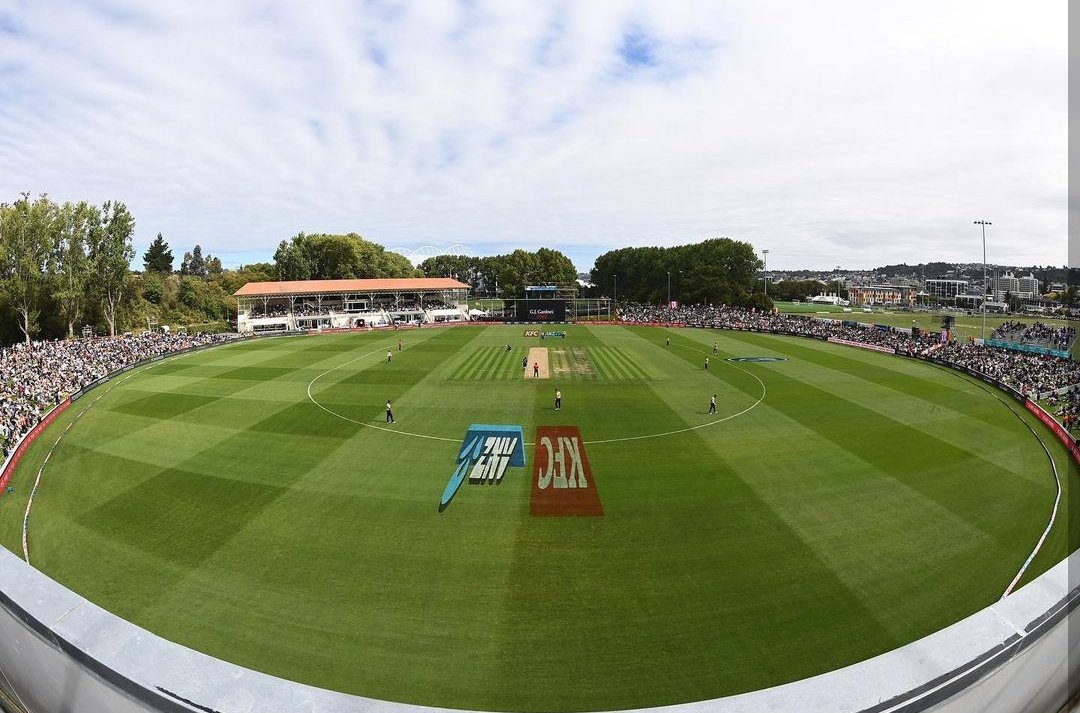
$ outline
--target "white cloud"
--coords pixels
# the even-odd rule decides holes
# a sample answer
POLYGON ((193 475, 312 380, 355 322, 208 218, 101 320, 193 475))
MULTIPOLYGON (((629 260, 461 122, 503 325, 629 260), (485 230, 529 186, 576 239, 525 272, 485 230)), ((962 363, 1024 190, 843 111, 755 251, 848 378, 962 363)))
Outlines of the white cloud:
POLYGON ((9 200, 22 190, 47 191, 57 199, 125 200, 137 218, 140 249, 160 230, 179 253, 196 243, 232 262, 269 258, 278 241, 300 231, 356 231, 387 246, 466 245, 481 253, 544 245, 562 248, 585 270, 598 252, 624 245, 684 243, 725 234, 770 249, 770 267, 866 266, 937 259, 973 262, 982 254, 974 218, 992 219, 989 256, 993 262, 1062 263, 1066 260, 1067 182, 1067 3, 1053 1, 1018 10, 1006 2, 676 2, 532 3, 476 2, 268 4, 264 3, 0 1, 0 198, 9 200))

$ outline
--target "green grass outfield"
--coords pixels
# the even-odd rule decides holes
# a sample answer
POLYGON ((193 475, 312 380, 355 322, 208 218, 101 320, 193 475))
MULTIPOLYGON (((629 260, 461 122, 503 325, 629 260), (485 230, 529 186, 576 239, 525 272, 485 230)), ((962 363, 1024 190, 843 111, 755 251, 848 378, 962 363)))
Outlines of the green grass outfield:
MULTIPOLYGON (((117 379, 80 400, 32 447, 13 481, 17 491, 0 499, 0 542, 16 552, 26 495, 49 446, 76 414, 85 413, 59 444, 47 467, 30 522, 32 564, 104 607, 173 641, 271 674, 365 696, 439 706, 523 711, 619 709, 705 699, 770 686, 844 666, 922 637, 994 602, 1013 578, 1047 523, 1055 492, 1048 460, 1032 432, 984 385, 943 368, 872 352, 796 338, 691 329, 570 326, 566 340, 525 339, 522 327, 464 327, 415 331, 261 339, 175 358, 117 379), (604 517, 529 517, 533 448, 526 448, 528 468, 511 469, 500 486, 464 485, 445 513, 436 509, 469 423, 520 424, 530 443, 539 424, 580 427, 604 517), (549 382, 521 378, 520 359, 531 346, 548 346, 560 377, 549 382), (774 356, 786 362, 732 364, 728 356, 774 356), (392 398, 398 423, 385 431, 383 403, 392 398), (710 393, 718 394, 718 418, 706 415, 710 393), (563 391, 563 411, 552 410, 555 387, 563 391)), ((1067 554, 1067 502, 1080 494, 1074 486, 1026 582, 1067 554)), ((1067 483, 1076 476, 1048 431, 1037 425, 1067 483)))

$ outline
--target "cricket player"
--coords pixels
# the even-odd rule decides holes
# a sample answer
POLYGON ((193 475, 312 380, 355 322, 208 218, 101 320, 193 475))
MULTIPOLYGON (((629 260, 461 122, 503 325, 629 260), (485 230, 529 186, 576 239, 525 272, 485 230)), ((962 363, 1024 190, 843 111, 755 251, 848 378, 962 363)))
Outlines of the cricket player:
POLYGON ((718 343, 716 342, 714 342, 713 349, 713 353, 715 356, 718 352, 718 343))
POLYGON ((555 411, 561 411, 561 391, 557 389, 555 393, 555 411))
POLYGON ((387 353, 387 363, 391 363, 392 361, 392 351, 388 350, 387 353))
POLYGON ((707 371, 709 368, 709 358, 705 357, 704 365, 704 369, 707 371))
POLYGON ((527 369, 528 368, 527 357, 523 356, 522 361, 522 367, 523 371, 527 369))
POLYGON ((538 362, 534 362, 533 367, 533 374, 534 378, 538 378, 539 371, 539 367, 538 362))
POLYGON ((392 424, 395 423, 394 417, 393 417, 391 401, 389 399, 386 403, 386 423, 392 424))
POLYGON ((717 414, 716 401, 716 394, 713 394, 710 399, 709 414, 717 414))

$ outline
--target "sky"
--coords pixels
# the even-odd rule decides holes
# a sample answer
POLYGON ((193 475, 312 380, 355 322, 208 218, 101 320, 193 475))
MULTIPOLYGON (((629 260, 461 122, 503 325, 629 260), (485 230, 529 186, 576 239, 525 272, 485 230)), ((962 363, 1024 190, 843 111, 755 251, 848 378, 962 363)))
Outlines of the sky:
POLYGON ((898 262, 982 261, 978 219, 988 220, 987 259, 996 264, 1065 264, 1067 240, 1067 2, 942 1, 786 0, 515 2, 504 0, 338 1, 0 0, 0 202, 46 192, 55 200, 124 201, 135 217, 137 258, 160 231, 177 257, 197 243, 229 266, 271 259, 278 243, 299 232, 352 233, 416 256, 453 252, 483 255, 549 246, 563 251, 585 272, 598 255, 618 247, 685 244, 725 236, 769 250, 769 269, 867 268, 898 262))

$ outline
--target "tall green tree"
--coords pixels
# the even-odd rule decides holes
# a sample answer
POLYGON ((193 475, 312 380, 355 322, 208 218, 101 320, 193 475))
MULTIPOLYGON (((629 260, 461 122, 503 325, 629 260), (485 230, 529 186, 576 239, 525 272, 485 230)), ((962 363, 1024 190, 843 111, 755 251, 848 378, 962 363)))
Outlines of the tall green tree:
POLYGON ((159 232, 144 254, 143 258, 145 270, 149 272, 168 273, 172 272, 174 259, 170 246, 165 241, 161 233, 159 232))
POLYGON ((197 243, 193 248, 190 259, 188 263, 188 274, 201 278, 207 277, 208 273, 206 262, 203 256, 201 246, 197 243))
POLYGON ((67 338, 73 338, 75 324, 81 320, 86 310, 88 288, 91 278, 91 265, 87 250, 94 231, 100 224, 100 210, 95 206, 82 201, 75 204, 66 202, 59 208, 49 262, 49 273, 53 300, 67 327, 67 338))
POLYGON ((308 255, 306 234, 300 232, 290 240, 282 240, 274 256, 274 260, 278 280, 284 281, 305 280, 312 279, 312 267, 308 255))
POLYGON ((47 263, 52 240, 52 233, 56 228, 56 207, 44 193, 31 203, 28 193, 24 193, 13 205, 0 207, 0 260, 3 288, 20 321, 19 326, 27 343, 37 331, 40 304, 47 294, 47 263))
POLYGON ((108 201, 102 207, 100 224, 92 235, 90 257, 93 267, 92 293, 99 301, 111 335, 115 336, 117 331, 117 316, 126 292, 130 285, 130 263, 135 255, 132 239, 135 221, 125 205, 119 201, 108 201))

